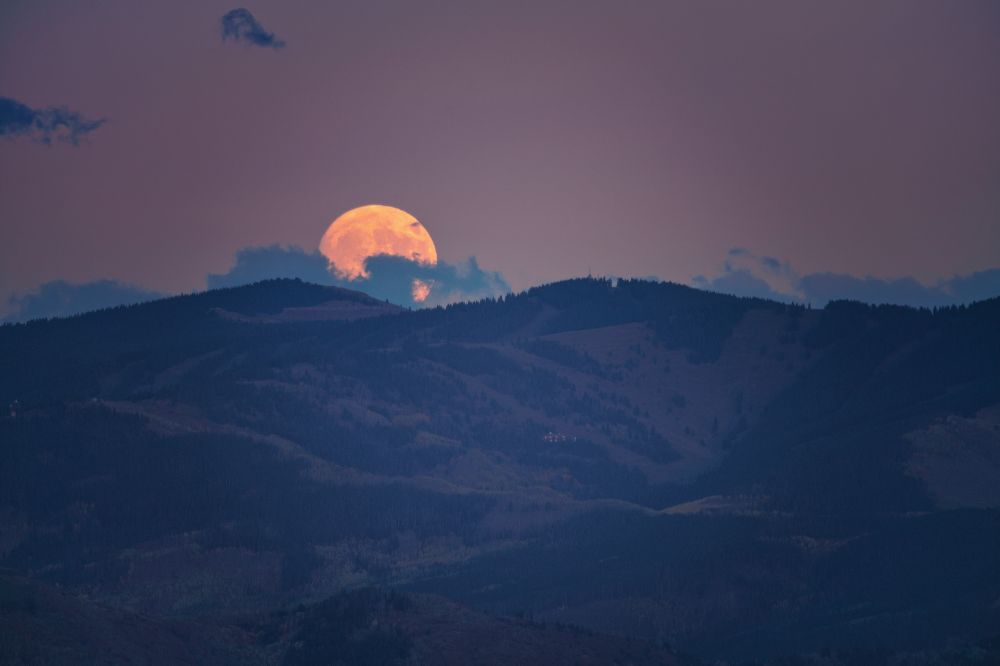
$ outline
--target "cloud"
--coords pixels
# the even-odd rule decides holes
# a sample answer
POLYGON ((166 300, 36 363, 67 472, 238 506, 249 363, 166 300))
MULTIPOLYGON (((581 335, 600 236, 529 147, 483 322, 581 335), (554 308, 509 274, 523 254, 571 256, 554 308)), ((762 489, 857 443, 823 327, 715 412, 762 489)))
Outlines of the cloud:
POLYGON ((327 269, 328 263, 325 257, 318 252, 309 252, 294 246, 284 247, 277 245, 262 247, 248 247, 237 252, 233 267, 223 274, 209 274, 206 278, 206 287, 210 289, 238 286, 275 278, 298 278, 304 281, 320 284, 332 285, 337 283, 327 269))
POLYGON ((300 278, 305 281, 363 291, 376 298, 411 307, 423 307, 499 295, 511 291, 501 273, 482 270, 474 256, 455 265, 440 261, 433 267, 397 256, 381 255, 370 257, 364 262, 368 277, 351 280, 338 277, 326 258, 317 252, 308 252, 300 248, 276 246, 252 247, 238 251, 233 267, 227 273, 207 275, 206 284, 209 289, 242 285, 278 277, 300 278))
POLYGON ((454 265, 441 261, 432 266, 419 263, 402 257, 387 255, 378 255, 367 259, 364 266, 370 277, 353 281, 345 285, 364 291, 377 298, 386 299, 394 303, 412 306, 433 306, 500 295, 510 291, 509 285, 499 272, 485 271, 480 268, 475 257, 470 257, 464 262, 454 265), (427 293, 424 299, 417 298, 426 287, 427 293))
MULTIPOLYGON (((238 286, 276 278, 296 278, 313 283, 362 291, 375 297, 408 307, 426 307, 499 295, 511 291, 501 273, 482 270, 474 256, 456 265, 440 262, 432 267, 400 257, 385 255, 371 257, 365 262, 369 277, 351 281, 336 277, 325 257, 316 251, 308 252, 298 247, 274 245, 245 248, 237 252, 232 267, 224 273, 206 275, 206 288, 214 289, 238 286)), ((31 292, 10 297, 7 303, 7 315, 1 322, 18 322, 41 318, 64 317, 89 311, 157 299, 166 295, 112 279, 78 283, 57 280, 40 285, 31 292)))
POLYGON ((719 275, 709 278, 702 275, 695 276, 692 280, 693 285, 701 288, 743 297, 754 297, 786 302, 795 302, 799 300, 796 289, 798 278, 788 263, 771 256, 759 257, 749 250, 741 247, 733 247, 728 251, 719 275))
POLYGON ((723 274, 713 278, 707 278, 702 275, 695 276, 692 280, 693 286, 712 291, 744 297, 752 297, 780 301, 788 301, 793 300, 786 294, 774 290, 767 281, 753 274, 748 268, 734 268, 727 264, 723 274))
POLYGON ((783 265, 777 258, 765 256, 760 258, 760 262, 762 266, 772 271, 778 272, 782 270, 783 265))
POLYGON ((285 48, 285 42, 277 38, 275 34, 266 31, 249 10, 242 8, 237 8, 226 13, 220 20, 221 35, 224 42, 229 39, 261 47, 279 49, 285 48))
POLYGON ((957 303, 956 299, 939 287, 925 285, 910 276, 896 279, 884 279, 868 276, 861 278, 846 274, 824 273, 815 273, 802 276, 799 283, 803 299, 809 302, 823 304, 833 300, 852 300, 874 304, 883 304, 887 303, 920 307, 937 307, 957 303))
POLYGON ((953 297, 962 302, 968 302, 987 299, 1000 294, 1000 269, 991 269, 972 273, 966 276, 955 276, 944 283, 946 289, 953 297))
POLYGON ((798 302, 821 306, 833 300, 852 300, 872 304, 894 304, 918 307, 937 307, 967 303, 1000 295, 1000 269, 993 269, 941 280, 934 284, 925 284, 912 277, 887 279, 870 276, 860 277, 842 273, 822 272, 799 275, 788 262, 767 256, 758 256, 743 248, 733 248, 728 252, 720 274, 710 278, 701 275, 693 277, 691 283, 697 287, 742 296, 752 296, 787 302, 798 302))
POLYGON ((88 119, 64 107, 53 107, 34 109, 12 98, 0 97, 0 136, 6 136, 10 138, 25 137, 40 143, 49 144, 54 140, 77 145, 83 136, 97 129, 105 123, 106 119, 88 119))
POLYGON ((65 317, 94 310, 137 303, 162 298, 163 294, 113 280, 102 280, 84 283, 72 283, 60 280, 45 283, 28 293, 10 297, 8 301, 8 314, 4 322, 19 322, 42 318, 65 317))

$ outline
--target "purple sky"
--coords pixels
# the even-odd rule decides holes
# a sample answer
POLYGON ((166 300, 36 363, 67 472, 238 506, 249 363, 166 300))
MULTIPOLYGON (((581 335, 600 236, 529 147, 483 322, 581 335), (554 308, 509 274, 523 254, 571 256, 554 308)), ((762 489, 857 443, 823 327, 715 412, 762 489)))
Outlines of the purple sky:
POLYGON ((35 0, 0 4, 0 94, 35 108, 65 105, 87 117, 108 119, 76 145, 0 138, 0 298, 50 280, 120 279, 162 292, 203 288, 206 274, 224 272, 240 248, 277 243, 314 248, 330 220, 348 208, 375 201, 404 208, 425 223, 443 259, 458 262, 473 254, 484 268, 501 271, 514 289, 581 274, 653 275, 682 282, 718 272, 732 246, 791 262, 800 274, 827 271, 933 281, 1000 265, 1000 2, 989 1, 685 2, 514 2, 255 2, 244 5, 288 46, 274 50, 220 39, 219 22, 234 2, 51 2, 35 0))

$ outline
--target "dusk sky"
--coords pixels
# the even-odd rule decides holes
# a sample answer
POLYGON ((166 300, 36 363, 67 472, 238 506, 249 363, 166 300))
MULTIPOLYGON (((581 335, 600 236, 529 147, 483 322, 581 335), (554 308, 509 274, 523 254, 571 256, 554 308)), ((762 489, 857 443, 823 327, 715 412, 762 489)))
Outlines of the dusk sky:
POLYGON ((422 2, 247 3, 226 40, 221 17, 242 5, 225 2, 52 2, 31 0, 0 5, 0 97, 10 100, 0 119, 0 216, 0 302, 49 281, 117 280, 162 293, 203 289, 208 275, 226 273, 240 249, 278 244, 314 251, 330 220, 360 204, 387 203, 416 215, 433 237, 441 260, 457 265, 474 256, 483 270, 500 272, 512 289, 587 274, 650 276, 708 287, 749 260, 754 273, 771 266, 775 281, 825 273, 889 279, 912 277, 926 285, 1000 267, 1000 7, 995 0, 868 2, 422 2), (47 138, 46 121, 77 142, 47 138))

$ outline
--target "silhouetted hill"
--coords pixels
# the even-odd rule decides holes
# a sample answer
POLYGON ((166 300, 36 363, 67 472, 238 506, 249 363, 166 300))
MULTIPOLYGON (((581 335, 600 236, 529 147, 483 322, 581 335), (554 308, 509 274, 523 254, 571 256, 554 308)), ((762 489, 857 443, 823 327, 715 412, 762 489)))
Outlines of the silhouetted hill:
MULTIPOLYGON (((283 279, 55 320, 0 327, 0 563, 33 582, 58 587, 102 607, 179 623, 200 617, 220 626, 370 586, 446 597, 504 617, 519 615, 678 646, 708 657, 743 657, 833 649, 935 650, 997 634, 1000 612, 1000 299, 934 311, 839 302, 818 310, 704 292, 674 284, 585 278, 547 285, 506 297, 421 311, 406 311, 357 293, 283 279)), ((563 645, 561 636, 542 631, 529 640, 563 645)))
POLYGON ((588 663, 614 663, 698 666, 694 660, 639 640, 603 635, 577 628, 533 622, 522 618, 493 618, 441 598, 406 595, 367 588, 343 593, 314 604, 212 624, 176 619, 156 619, 100 605, 15 577, 0 577, 0 663, 41 665, 142 663, 150 665, 203 664, 281 664, 287 666, 380 666, 492 664, 550 665, 588 663))
POLYGON ((197 622, 157 619, 90 602, 74 595, 15 576, 0 574, 0 663, 7 665, 62 666, 69 664, 86 664, 97 666, 128 663, 153 664, 260 663, 249 633, 235 626, 211 625, 197 622))

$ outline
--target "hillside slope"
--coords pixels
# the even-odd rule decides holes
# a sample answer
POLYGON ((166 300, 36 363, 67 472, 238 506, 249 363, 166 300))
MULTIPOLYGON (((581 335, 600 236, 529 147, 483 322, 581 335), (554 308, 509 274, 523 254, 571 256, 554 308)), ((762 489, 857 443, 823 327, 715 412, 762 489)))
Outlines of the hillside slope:
POLYGON ((914 649, 991 635, 1000 620, 1000 523, 995 415, 1000 395, 1000 300, 935 312, 835 303, 820 311, 642 281, 578 279, 499 299, 410 313, 352 292, 289 281, 274 281, 57 320, 0 328, 0 507, 0 565, 111 607, 176 620, 265 612, 370 585, 443 595, 501 615, 516 613, 671 643, 709 656, 767 654, 843 645, 914 649))
POLYGON ((696 664, 666 649, 639 641, 521 619, 494 618, 440 598, 386 593, 368 588, 340 594, 313 605, 299 605, 296 609, 240 618, 238 622, 210 624, 175 619, 161 620, 92 603, 54 589, 11 576, 0 576, 0 663, 32 665, 99 664, 141 663, 150 665, 203 664, 271 664, 287 666, 392 666, 484 664, 558 665, 623 663, 649 665, 696 664))

